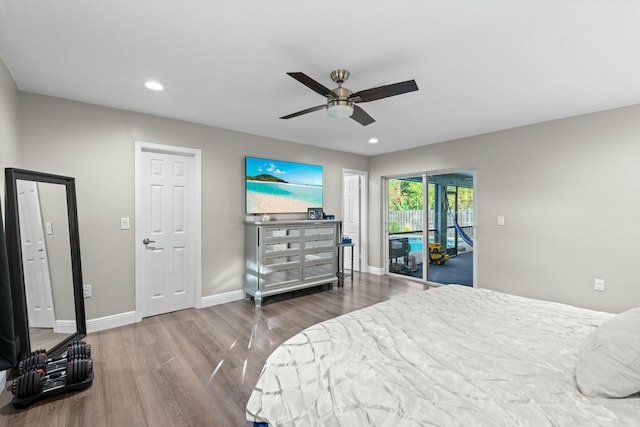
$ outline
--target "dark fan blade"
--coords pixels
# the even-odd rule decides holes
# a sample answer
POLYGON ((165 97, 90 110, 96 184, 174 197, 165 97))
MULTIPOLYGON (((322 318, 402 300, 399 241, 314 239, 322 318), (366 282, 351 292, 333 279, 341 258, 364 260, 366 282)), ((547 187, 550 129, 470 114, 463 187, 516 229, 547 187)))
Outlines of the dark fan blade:
POLYGON ((317 106, 313 107, 294 113, 281 117, 279 118, 282 119, 288 119, 316 111, 326 108, 326 104, 324 104, 317 106))
POLYGON ((319 94, 326 97, 333 97, 338 98, 338 95, 318 82, 301 72, 291 72, 287 74, 297 80, 301 83, 313 90, 319 94))
POLYGON ((352 115, 351 118, 359 123, 364 126, 366 126, 376 121, 360 107, 356 105, 354 105, 354 110, 352 115))
POLYGON ((349 98, 355 102, 368 102, 377 100, 418 90, 415 80, 410 80, 408 81, 382 86, 360 91, 352 94, 349 98))

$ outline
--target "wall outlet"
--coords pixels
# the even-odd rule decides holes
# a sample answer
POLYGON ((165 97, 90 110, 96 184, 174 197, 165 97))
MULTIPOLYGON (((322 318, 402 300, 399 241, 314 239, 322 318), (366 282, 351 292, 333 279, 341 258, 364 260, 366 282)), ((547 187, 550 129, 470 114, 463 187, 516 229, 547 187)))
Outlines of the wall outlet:
POLYGON ((605 289, 605 280, 596 278, 594 284, 594 289, 597 291, 604 291, 605 289))
POLYGON ((505 217, 503 216, 498 216, 497 219, 497 225, 500 226, 504 226, 505 224, 505 217))
POLYGON ((91 283, 86 285, 83 285, 83 297, 86 298, 90 298, 92 295, 91 283))

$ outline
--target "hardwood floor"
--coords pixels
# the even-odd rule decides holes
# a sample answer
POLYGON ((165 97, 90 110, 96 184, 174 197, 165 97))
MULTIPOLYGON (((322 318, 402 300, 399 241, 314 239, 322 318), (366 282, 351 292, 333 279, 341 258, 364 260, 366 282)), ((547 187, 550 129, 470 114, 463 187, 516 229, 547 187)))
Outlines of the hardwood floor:
POLYGON ((0 426, 251 426, 245 419, 244 408, 266 358, 282 342, 311 325, 388 299, 394 295, 421 291, 425 285, 412 281, 357 273, 352 287, 348 278, 344 287, 316 288, 264 299, 262 309, 255 309, 251 301, 239 301, 198 310, 190 309, 148 318, 139 323, 88 335, 85 340, 92 345, 95 378, 92 386, 85 391, 69 393, 39 402, 24 410, 17 410, 11 405, 10 378, 0 397, 0 426))
POLYGON ((56 344, 64 340, 69 334, 58 333, 54 333, 52 328, 29 328, 29 333, 31 348, 34 349, 51 348, 56 344))

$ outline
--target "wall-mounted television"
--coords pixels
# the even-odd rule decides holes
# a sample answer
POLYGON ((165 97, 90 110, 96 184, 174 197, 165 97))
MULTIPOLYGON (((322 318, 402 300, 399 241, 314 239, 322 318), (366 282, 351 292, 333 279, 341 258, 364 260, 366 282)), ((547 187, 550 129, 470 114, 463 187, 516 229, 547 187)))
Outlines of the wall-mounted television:
POLYGON ((245 157, 245 182, 246 214, 283 213, 307 213, 307 209, 311 207, 323 207, 323 166, 252 157, 245 157))

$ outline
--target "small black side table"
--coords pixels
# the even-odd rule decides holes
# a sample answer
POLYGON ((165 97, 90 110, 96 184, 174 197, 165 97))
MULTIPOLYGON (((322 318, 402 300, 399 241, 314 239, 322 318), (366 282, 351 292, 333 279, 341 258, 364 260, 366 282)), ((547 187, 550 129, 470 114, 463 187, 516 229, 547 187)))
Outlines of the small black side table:
POLYGON ((339 265, 339 269, 337 273, 337 276, 339 280, 338 285, 344 285, 344 279, 350 275, 352 287, 353 285, 354 261, 354 243, 340 243, 336 246, 338 247, 339 265), (349 274, 345 273, 344 265, 344 261, 345 253, 344 252, 346 248, 351 248, 351 269, 349 274))

